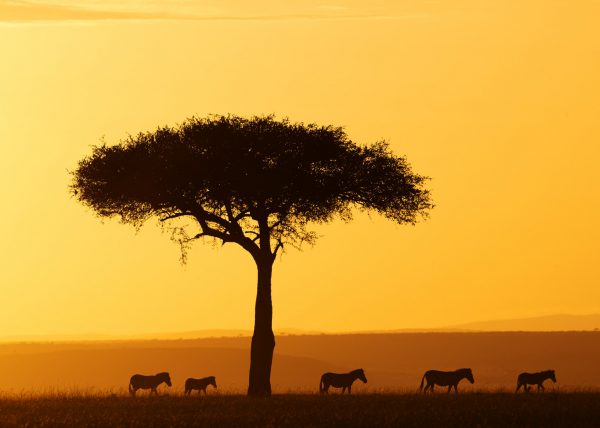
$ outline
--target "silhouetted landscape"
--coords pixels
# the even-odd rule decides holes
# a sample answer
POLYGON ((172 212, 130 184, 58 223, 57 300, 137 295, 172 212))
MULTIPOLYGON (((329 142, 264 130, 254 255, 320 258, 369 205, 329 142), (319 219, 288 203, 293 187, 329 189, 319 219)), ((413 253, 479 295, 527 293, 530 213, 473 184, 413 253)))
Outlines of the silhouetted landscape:
POLYGON ((568 1, 437 0, 235 1, 155 0, 0 0, 0 178, 2 186, 0 283, 0 428, 137 427, 301 428, 394 427, 600 427, 600 264, 596 263, 600 233, 600 103, 600 0, 568 1))
MULTIPOLYGON (((281 336, 277 339, 272 377, 274 393, 291 391, 317 393, 320 374, 329 371, 346 372, 359 367, 364 368, 369 379, 368 384, 356 383, 353 392, 416 391, 424 371, 432 368, 451 370, 462 367, 472 367, 476 384, 460 383, 460 389, 465 391, 505 389, 511 391, 516 387, 516 375, 523 371, 536 371, 551 368, 556 370, 558 383, 548 386, 549 390, 564 390, 600 388, 600 332, 497 332, 493 333, 411 333, 281 336)), ((3 391, 32 393, 68 390, 125 392, 129 378, 134 373, 156 373, 169 370, 173 381, 173 388, 160 387, 159 392, 181 395, 185 378, 215 375, 219 384, 219 393, 242 393, 247 383, 250 337, 227 337, 191 340, 167 340, 43 343, 8 343, 0 345, 0 373, 3 391)))
POLYGON ((248 372, 250 337, 209 338, 192 340, 158 340, 34 343, 7 343, 0 345, 0 372, 3 394, 0 398, 0 425, 9 427, 30 426, 191 426, 247 427, 260 426, 295 427, 366 427, 477 426, 496 427, 517 426, 572 427, 595 426, 600 418, 599 396, 600 380, 600 332, 506 332, 502 333, 412 333, 284 336, 278 337, 272 373, 273 395, 269 400, 245 397, 248 372), (450 370, 470 365, 476 383, 461 382, 458 394, 446 394, 445 387, 428 396, 417 391, 423 371, 433 368, 450 370), (331 390, 328 396, 318 395, 319 377, 326 371, 344 372, 359 366, 363 367, 369 383, 355 382, 351 395, 340 395, 339 390, 331 390), (132 373, 157 373, 166 370, 171 373, 172 387, 159 386, 157 397, 149 397, 147 391, 139 391, 136 398, 128 395, 127 384, 132 373), (525 370, 534 371, 552 367, 556 370, 557 383, 548 382, 544 393, 514 393, 517 374, 525 370), (209 390, 206 396, 184 396, 183 383, 187 377, 199 377, 215 375, 219 388, 209 390))

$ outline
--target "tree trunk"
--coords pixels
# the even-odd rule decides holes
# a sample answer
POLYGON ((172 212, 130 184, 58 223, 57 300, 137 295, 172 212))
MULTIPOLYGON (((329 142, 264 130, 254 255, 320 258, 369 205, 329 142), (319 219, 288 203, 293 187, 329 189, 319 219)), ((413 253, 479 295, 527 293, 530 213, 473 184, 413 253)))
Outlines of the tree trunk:
POLYGON ((272 260, 268 260, 265 256, 265 260, 257 260, 258 275, 257 294, 255 308, 255 323, 251 346, 251 355, 248 396, 269 396, 271 393, 270 377, 273 353, 275 345, 275 341, 272 326, 272 309, 271 290, 272 260))

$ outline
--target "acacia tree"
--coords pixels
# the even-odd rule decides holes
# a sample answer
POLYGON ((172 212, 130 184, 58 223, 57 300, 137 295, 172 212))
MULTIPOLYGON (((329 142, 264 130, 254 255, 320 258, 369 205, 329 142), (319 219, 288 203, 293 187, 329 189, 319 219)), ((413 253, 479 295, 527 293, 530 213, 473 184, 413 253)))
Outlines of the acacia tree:
POLYGON ((125 223, 139 227, 151 218, 157 218, 173 228, 182 247, 182 257, 192 240, 203 238, 239 245, 251 255, 256 264, 258 273, 254 331, 252 339, 248 395, 267 395, 271 394, 270 375, 275 342, 272 327, 271 275, 276 256, 288 246, 295 247, 314 242, 315 234, 309 230, 310 223, 325 223, 337 218, 350 221, 354 208, 377 212, 397 223, 414 224, 432 208, 429 192, 424 186, 426 177, 415 174, 406 160, 393 154, 384 141, 363 147, 353 143, 342 128, 278 120, 272 116, 245 118, 234 116, 212 116, 205 118, 193 118, 176 127, 165 127, 129 138, 116 145, 94 147, 91 155, 81 160, 73 173, 72 192, 79 201, 91 208, 101 217, 118 217, 125 223), (192 219, 186 227, 173 225, 177 218, 192 219), (196 233, 189 233, 189 227, 196 227, 196 233))

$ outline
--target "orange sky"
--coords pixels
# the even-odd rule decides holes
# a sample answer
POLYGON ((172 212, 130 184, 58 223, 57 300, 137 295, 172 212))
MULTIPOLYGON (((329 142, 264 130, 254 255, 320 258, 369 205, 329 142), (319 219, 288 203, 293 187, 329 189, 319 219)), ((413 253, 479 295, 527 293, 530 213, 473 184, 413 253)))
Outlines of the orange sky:
POLYGON ((418 173, 429 175, 436 207, 428 222, 400 228, 380 218, 359 216, 351 224, 337 223, 316 229, 322 236, 316 247, 300 252, 291 250, 276 262, 273 294, 275 327, 333 331, 445 326, 474 320, 600 311, 599 265, 600 171, 595 165, 600 154, 600 1, 456 1, 376 1, 362 7, 358 1, 255 2, 129 1, 123 2, 65 1, 57 3, 0 1, 0 173, 3 206, 0 217, 4 230, 0 245, 0 335, 118 333, 122 334, 212 328, 252 328, 256 271, 249 255, 234 247, 195 246, 185 267, 179 264, 178 247, 154 224, 138 232, 113 220, 103 223, 68 196, 69 170, 102 139, 111 144, 128 135, 206 113, 275 114, 297 120, 345 126, 351 138, 364 143, 386 138, 397 153, 406 155, 418 173))

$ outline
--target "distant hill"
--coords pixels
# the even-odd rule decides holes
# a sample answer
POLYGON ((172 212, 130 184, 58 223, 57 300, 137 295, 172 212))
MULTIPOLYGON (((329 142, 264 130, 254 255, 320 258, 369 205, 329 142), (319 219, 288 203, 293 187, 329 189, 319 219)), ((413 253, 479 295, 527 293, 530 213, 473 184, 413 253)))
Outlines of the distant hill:
POLYGON ((450 327, 450 329, 476 331, 585 331, 600 330, 600 314, 578 315, 559 314, 554 315, 515 319, 497 320, 474 322, 457 325, 450 327))
MULTIPOLYGON (((275 330, 275 335, 279 336, 364 334, 422 333, 428 333, 437 332, 441 333, 527 331, 538 331, 542 332, 557 331, 591 331, 600 330, 600 314, 579 315, 558 314, 546 316, 512 319, 479 321, 437 328, 421 328, 353 331, 339 332, 306 330, 295 328, 283 328, 275 330)), ((165 332, 123 335, 98 334, 60 335, 29 335, 0 337, 0 343, 31 342, 82 342, 115 341, 162 340, 184 340, 212 338, 252 337, 252 330, 240 329, 205 329, 177 332, 165 332)))

